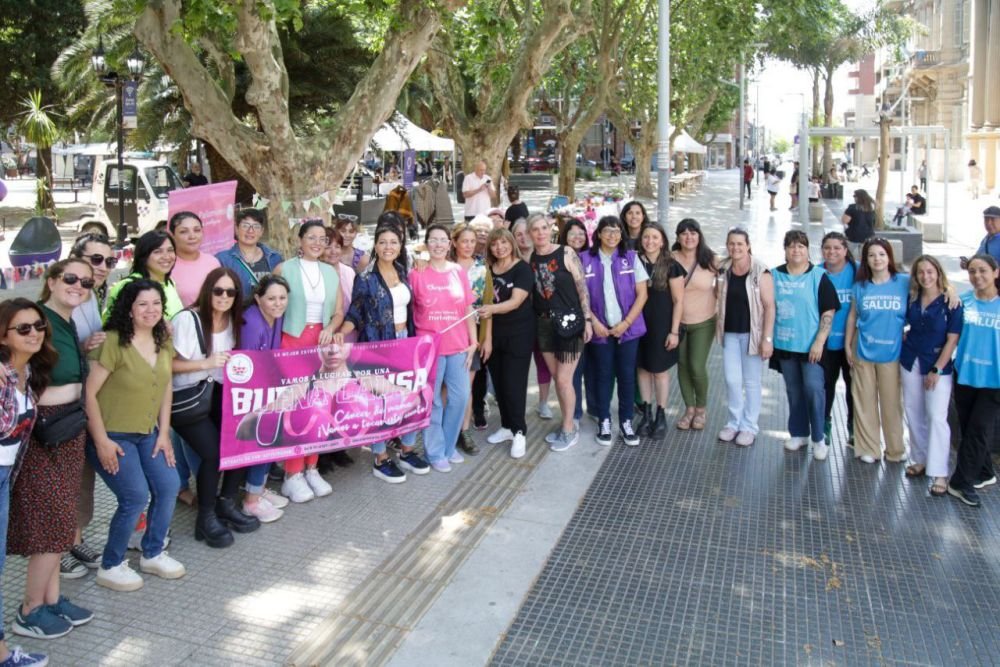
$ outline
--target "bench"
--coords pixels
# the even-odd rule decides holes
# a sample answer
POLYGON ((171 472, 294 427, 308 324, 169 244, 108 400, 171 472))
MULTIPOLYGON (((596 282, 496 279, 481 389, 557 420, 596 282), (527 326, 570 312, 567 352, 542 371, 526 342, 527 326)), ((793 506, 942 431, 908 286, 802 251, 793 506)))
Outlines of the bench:
POLYGON ((513 173, 507 178, 508 185, 516 185, 520 191, 534 191, 549 190, 552 186, 552 175, 545 173, 519 174, 513 173))
POLYGON ((944 230, 944 226, 942 222, 928 220, 925 216, 909 214, 906 219, 908 225, 923 233, 924 240, 930 242, 945 242, 944 230))
POLYGON ((53 185, 52 188, 53 192, 62 191, 72 191, 74 195, 74 203, 78 202, 78 197, 79 191, 87 188, 84 179, 73 177, 53 177, 52 181, 53 185))

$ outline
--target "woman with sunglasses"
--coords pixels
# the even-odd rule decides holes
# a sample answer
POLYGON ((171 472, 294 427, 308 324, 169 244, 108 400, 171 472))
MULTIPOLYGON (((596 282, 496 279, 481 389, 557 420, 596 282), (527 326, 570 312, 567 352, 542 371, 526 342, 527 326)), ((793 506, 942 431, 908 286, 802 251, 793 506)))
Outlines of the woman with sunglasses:
POLYGON ((723 345, 723 370, 727 387, 728 421, 718 435, 720 442, 732 442, 743 447, 752 445, 759 430, 758 423, 761 405, 761 380, 763 367, 773 354, 773 344, 775 309, 773 280, 768 266, 753 256, 747 230, 733 227, 727 234, 726 242, 728 257, 721 263, 718 283, 716 340, 723 345))
POLYGON ((908 327, 904 337, 900 357, 904 410, 910 436, 910 463, 905 470, 908 477, 932 476, 931 495, 942 496, 947 493, 951 436, 948 415, 953 386, 953 356, 963 324, 962 307, 952 309, 948 307, 947 295, 951 288, 944 270, 936 258, 923 254, 912 265, 906 320, 908 327))
POLYGON ((639 340, 647 331, 642 311, 647 299, 648 274, 634 251, 628 249, 622 224, 615 216, 604 216, 598 223, 591 248, 580 256, 591 305, 593 336, 585 347, 586 362, 596 380, 598 427, 596 440, 599 445, 610 446, 613 440, 610 417, 610 407, 613 379, 617 380, 619 431, 625 446, 638 446, 640 439, 633 426, 636 362, 639 340))
POLYGON ((832 412, 838 377, 842 377, 845 384, 845 399, 847 411, 847 421, 848 443, 853 444, 854 438, 854 409, 852 376, 845 352, 845 340, 847 320, 853 298, 853 289, 857 267, 846 236, 839 232, 829 232, 822 239, 822 252, 824 260, 821 265, 837 291, 841 305, 834 318, 824 354, 823 366, 825 379, 825 406, 824 437, 827 445, 832 445, 832 412))
POLYGON ((478 345, 474 317, 469 317, 475 300, 467 275, 459 265, 448 260, 451 241, 448 230, 443 224, 435 223, 427 227, 425 240, 431 260, 426 268, 410 271, 410 282, 413 292, 413 318, 417 334, 441 334, 430 423, 424 432, 424 447, 430 466, 439 472, 451 472, 451 463, 461 463, 465 458, 455 449, 470 394, 469 373, 478 345), (447 387, 447 401, 443 389, 447 387))
MULTIPOLYGON (((290 287, 284 278, 272 274, 262 277, 253 291, 252 302, 243 313, 243 323, 241 328, 239 349, 252 350, 280 350, 283 317, 287 307, 290 287)), ((283 516, 283 510, 289 503, 288 499, 265 487, 271 463, 264 463, 248 467, 246 474, 246 494, 244 498, 243 511, 264 523, 274 522, 283 516)))
POLYGON ((59 429, 58 435, 36 428, 22 461, 20 472, 10 497, 10 526, 7 538, 7 553, 29 557, 23 602, 14 619, 13 629, 16 634, 43 639, 60 637, 93 619, 93 613, 70 602, 60 594, 60 556, 73 546, 77 525, 77 506, 84 455, 86 422, 81 413, 85 363, 71 318, 73 309, 80 305, 94 285, 89 262, 73 258, 54 262, 47 271, 39 302, 48 324, 46 333, 59 358, 49 373, 49 384, 37 400, 36 413, 39 420, 58 420, 59 416, 75 412, 78 416, 66 430, 59 429))
MULTIPOLYGON (((328 239, 323 222, 316 218, 304 222, 299 228, 300 256, 286 261, 275 269, 275 273, 286 279, 290 287, 288 306, 283 319, 282 349, 292 349, 329 344, 343 319, 342 301, 340 293, 340 280, 338 271, 321 260, 328 244, 328 239)), ((295 503, 301 503, 332 494, 332 488, 321 476, 318 469, 319 454, 312 454, 303 457, 290 458, 284 462, 285 478, 281 493, 295 503)))
POLYGON ((715 254, 707 244, 698 222, 690 217, 678 222, 673 249, 674 258, 686 272, 684 306, 682 317, 685 333, 679 344, 678 378, 686 410, 675 426, 680 430, 704 430, 706 423, 706 409, 709 385, 707 362, 716 326, 717 300, 715 286, 717 267, 715 254))
MULTIPOLYGON (((57 354, 51 343, 51 335, 45 314, 40 306, 23 297, 0 302, 0 575, 3 570, 7 549, 11 489, 35 423, 38 397, 46 390, 51 371, 57 360, 57 354)), ((46 655, 25 653, 18 647, 9 648, 4 640, 3 624, 0 622, 0 664, 16 667, 40 667, 48 663, 46 655)), ((0 595, 0 616, 2 616, 2 595, 0 595)))
MULTIPOLYGON (((465 271, 475 298, 473 306, 477 310, 485 304, 490 304, 493 300, 492 280, 487 279, 489 274, 484 259, 475 254, 477 243, 477 231, 467 224, 459 223, 454 226, 451 233, 451 244, 450 259, 456 263, 465 271)), ((475 443, 469 430, 473 420, 476 430, 486 430, 486 415, 487 371, 483 359, 477 354, 473 358, 470 374, 471 397, 465 413, 457 444, 458 449, 465 453, 473 456, 479 454, 479 448, 475 443)), ((485 326, 480 322, 477 326, 478 338, 481 344, 485 334, 485 326)))
POLYGON ((238 275, 230 269, 220 267, 211 271, 206 278, 195 305, 174 316, 172 341, 175 353, 172 384, 174 393, 191 388, 209 379, 212 395, 209 417, 192 423, 175 425, 174 429, 196 452, 201 460, 196 476, 198 505, 195 526, 195 538, 213 548, 229 547, 235 541, 230 530, 242 533, 254 532, 260 525, 259 519, 241 512, 236 500, 244 476, 240 469, 219 473, 223 370, 233 349, 239 348, 239 323, 243 322, 238 275), (218 492, 220 476, 223 484, 218 492))
POLYGON ((196 302, 205 279, 209 272, 221 265, 215 256, 200 251, 203 240, 203 225, 201 220, 194 212, 182 211, 172 215, 168 223, 168 228, 175 241, 176 257, 175 270, 173 274, 178 293, 184 307, 188 307, 196 302))
POLYGON ((89 432, 92 440, 85 449, 90 462, 117 499, 118 506, 112 517, 96 583, 115 591, 135 591, 143 586, 143 578, 129 567, 126 555, 129 539, 140 515, 148 505, 146 529, 141 544, 140 570, 167 579, 184 577, 185 568, 164 550, 180 484, 169 434, 172 401, 171 368, 174 353, 163 312, 165 297, 162 284, 140 277, 128 282, 119 292, 105 327, 107 336, 103 344, 90 354, 90 369, 85 388, 89 432))
POLYGON ((845 333, 845 353, 852 370, 856 415, 855 456, 866 463, 874 463, 882 458, 882 442, 884 438, 886 460, 899 463, 905 458, 899 360, 909 289, 909 276, 898 272, 891 247, 887 239, 869 238, 863 245, 861 263, 856 275, 852 302, 845 333))
MULTIPOLYGON (((355 332, 359 342, 394 340, 414 335, 413 318, 413 296, 407 277, 403 252, 405 245, 405 230, 394 224, 376 226, 371 268, 357 276, 355 283, 350 308, 339 331, 345 337, 355 332)), ((386 442, 372 443, 371 448, 373 456, 373 476, 388 483, 401 483, 406 481, 405 471, 420 475, 429 474, 429 464, 415 451, 416 431, 399 437, 398 465, 387 451, 386 442)))
MULTIPOLYGON (((80 258, 89 263, 93 271, 94 287, 89 291, 83 302, 73 310, 72 318, 85 355, 100 346, 105 338, 101 314, 107 298, 109 275, 119 262, 114 254, 109 239, 102 234, 88 233, 79 236, 70 251, 70 257, 80 258)), ((82 533, 93 519, 96 472, 85 458, 81 476, 81 485, 77 513, 77 529, 72 550, 61 559, 60 573, 63 578, 77 578, 85 576, 88 569, 97 569, 100 564, 100 552, 89 546, 83 539, 82 533)))
POLYGON ((353 247, 357 235, 361 232, 361 227, 356 216, 337 214, 334 227, 341 235, 343 239, 342 248, 342 261, 352 268, 358 274, 362 273, 368 265, 369 258, 362 249, 353 247))
POLYGON ((265 219, 262 211, 252 208, 238 211, 235 232, 236 243, 230 248, 216 254, 217 259, 222 266, 231 269, 239 276, 242 298, 245 301, 263 277, 270 274, 282 261, 281 255, 261 241, 264 233, 265 219))
POLYGON ((103 317, 106 321, 111 313, 118 294, 128 283, 141 279, 152 280, 160 285, 164 293, 163 311, 165 320, 184 309, 175 284, 172 279, 172 274, 176 261, 175 240, 166 231, 153 231, 145 232, 135 243, 133 259, 129 274, 110 288, 103 312, 103 317))
POLYGON ((955 400, 962 436, 958 451, 957 466, 948 484, 948 493, 969 506, 978 507, 980 502, 976 489, 996 483, 990 452, 1000 437, 998 417, 1000 413, 1000 292, 1000 266, 995 258, 986 254, 977 254, 967 261, 967 272, 973 289, 961 296, 964 311, 963 326, 955 356, 955 400))

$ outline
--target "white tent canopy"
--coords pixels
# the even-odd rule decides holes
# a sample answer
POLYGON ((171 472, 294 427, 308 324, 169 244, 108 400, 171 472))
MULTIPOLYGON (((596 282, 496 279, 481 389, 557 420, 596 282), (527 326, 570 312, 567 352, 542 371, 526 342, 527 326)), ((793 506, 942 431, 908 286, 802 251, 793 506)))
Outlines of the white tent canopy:
POLYGON ((375 134, 371 141, 374 148, 384 152, 399 152, 409 149, 420 151, 453 152, 455 148, 455 142, 451 139, 437 136, 421 128, 400 113, 395 112, 393 118, 382 126, 375 134))
MULTIPOLYGON (((707 148, 692 138, 683 128, 680 133, 673 141, 673 151, 686 153, 707 154, 707 148)), ((671 127, 671 135, 675 129, 671 127)))

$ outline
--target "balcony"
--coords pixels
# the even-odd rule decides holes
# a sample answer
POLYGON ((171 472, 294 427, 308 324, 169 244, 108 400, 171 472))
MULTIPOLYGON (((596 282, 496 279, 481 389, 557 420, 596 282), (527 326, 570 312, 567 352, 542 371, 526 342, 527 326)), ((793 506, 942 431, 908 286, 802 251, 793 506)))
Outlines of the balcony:
POLYGON ((927 51, 923 50, 914 53, 910 59, 910 66, 915 69, 920 69, 934 67, 941 63, 941 52, 938 50, 927 51))

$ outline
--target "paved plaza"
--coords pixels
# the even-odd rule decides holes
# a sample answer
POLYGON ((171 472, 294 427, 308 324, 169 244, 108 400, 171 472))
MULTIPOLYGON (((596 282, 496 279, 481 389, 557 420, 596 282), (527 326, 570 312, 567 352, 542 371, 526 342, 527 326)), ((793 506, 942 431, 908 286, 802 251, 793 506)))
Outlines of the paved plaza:
MULTIPOLYGON (((765 370, 760 438, 746 450, 715 441, 726 415, 719 347, 712 353, 708 427, 702 432, 670 431, 662 443, 644 439, 639 448, 597 446, 594 423, 585 419, 580 443, 565 453, 551 453, 541 440, 553 423, 538 420, 534 372, 530 375, 528 456, 516 461, 477 434, 484 451, 446 475, 435 473, 390 486, 371 477, 368 452, 354 452, 355 465, 329 475, 334 495, 290 508, 280 521, 238 538, 231 549, 212 550, 193 540, 194 510, 178 504, 169 553, 187 566, 188 576, 174 582, 148 577, 140 592, 118 593, 96 586, 92 577, 62 583, 66 596, 96 612, 96 620, 55 641, 16 639, 16 643, 49 653, 53 665, 378 665, 443 667, 477 665, 979 665, 1000 664, 996 611, 1000 606, 1000 490, 986 489, 981 510, 928 494, 927 481, 906 479, 901 464, 860 465, 847 447, 843 400, 836 401, 833 446, 827 462, 815 462, 806 450, 788 454, 782 448, 787 410, 781 377, 765 370)), ((721 250, 726 230, 737 224, 748 227, 755 254, 773 265, 782 262, 781 237, 797 225, 787 209, 770 213, 763 189, 739 212, 736 172, 709 172, 702 190, 672 203, 669 228, 686 216, 699 219, 712 246, 721 250)), ((957 257, 972 253, 964 238, 979 239, 982 221, 971 214, 951 222, 975 230, 924 249, 942 258, 952 278, 963 283, 957 257)), ((23 590, 25 559, 9 557, 3 583, 7 629, 23 590)), ((102 546, 114 500, 99 483, 97 512, 86 539, 102 546)), ((808 229, 816 260, 822 233, 840 228, 836 204, 808 229)), ((668 418, 676 420, 682 403, 673 382, 668 418)), ((550 193, 524 193, 531 210, 538 210, 550 193)), ((499 424, 494 405, 489 430, 499 424)))

